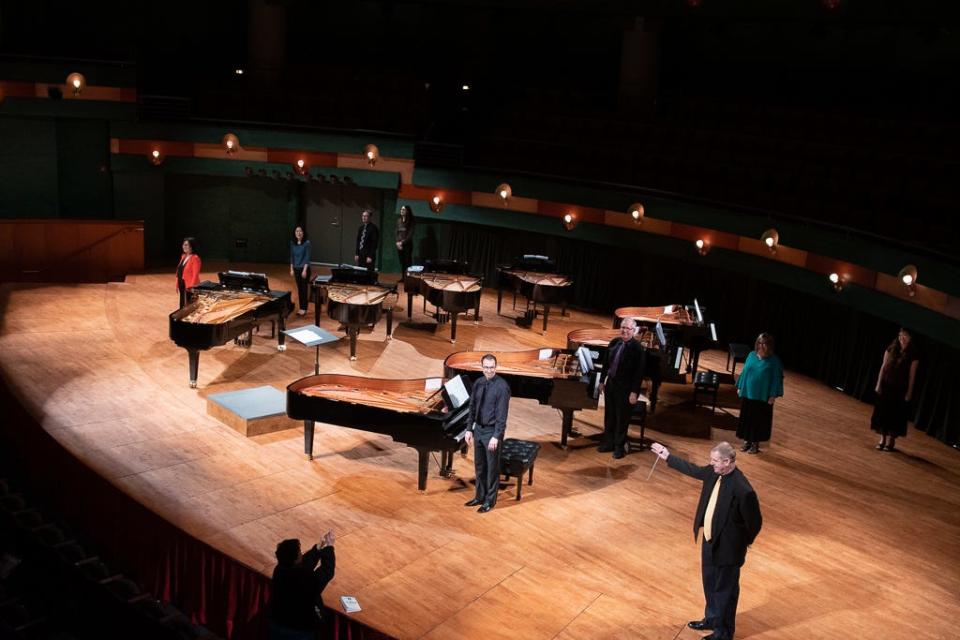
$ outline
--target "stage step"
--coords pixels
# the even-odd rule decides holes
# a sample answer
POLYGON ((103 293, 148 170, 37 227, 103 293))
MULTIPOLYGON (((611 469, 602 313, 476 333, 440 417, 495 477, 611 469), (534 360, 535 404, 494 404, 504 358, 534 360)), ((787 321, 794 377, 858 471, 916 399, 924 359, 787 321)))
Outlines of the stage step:
POLYGON ((286 416, 286 394, 270 385, 252 388, 215 394, 207 396, 207 413, 245 436, 250 437, 294 428, 300 424, 286 416))

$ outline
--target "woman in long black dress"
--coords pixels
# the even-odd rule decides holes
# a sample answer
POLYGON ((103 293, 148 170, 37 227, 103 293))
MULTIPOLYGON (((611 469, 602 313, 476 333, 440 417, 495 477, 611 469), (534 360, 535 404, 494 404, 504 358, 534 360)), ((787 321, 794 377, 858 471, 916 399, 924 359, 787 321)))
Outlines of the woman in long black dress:
POLYGON ((407 269, 411 266, 413 246, 413 236, 414 218, 411 208, 407 205, 403 205, 400 209, 399 215, 396 226, 396 243, 401 270, 400 274, 402 279, 406 274, 407 269))
POLYGON ((918 356, 909 330, 901 328, 897 337, 884 353, 883 360, 875 390, 878 396, 871 421, 871 429, 880 434, 880 441, 875 448, 881 451, 894 451, 896 438, 906 436, 910 402, 912 398, 918 362, 918 356))

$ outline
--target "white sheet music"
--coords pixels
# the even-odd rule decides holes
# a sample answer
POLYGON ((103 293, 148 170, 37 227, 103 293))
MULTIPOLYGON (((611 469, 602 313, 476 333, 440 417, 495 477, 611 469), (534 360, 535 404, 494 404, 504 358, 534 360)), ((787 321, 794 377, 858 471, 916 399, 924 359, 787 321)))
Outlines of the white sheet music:
POLYGON ((457 376, 447 381, 444 385, 454 409, 461 407, 469 400, 469 394, 460 376, 457 376))
POLYGON ((360 606, 356 597, 350 596, 341 596, 340 599, 342 607, 346 613, 353 613, 358 612, 362 610, 360 606))
POLYGON ((425 380, 424 389, 426 391, 434 391, 442 387, 442 378, 429 378, 425 380))
POLYGON ((321 335, 309 328, 304 328, 287 332, 287 335, 303 343, 308 343, 323 339, 321 335))
POLYGON ((553 349, 541 349, 537 358, 541 360, 551 358, 553 354, 553 349))

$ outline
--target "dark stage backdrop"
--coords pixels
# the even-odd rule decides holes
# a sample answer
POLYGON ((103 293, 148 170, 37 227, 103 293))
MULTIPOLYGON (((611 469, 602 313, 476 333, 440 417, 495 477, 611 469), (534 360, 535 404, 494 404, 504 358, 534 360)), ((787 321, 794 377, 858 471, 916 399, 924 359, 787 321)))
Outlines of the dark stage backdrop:
MULTIPOLYGON (((732 342, 752 343, 759 332, 768 331, 777 339, 777 349, 787 368, 815 378, 836 389, 871 404, 884 350, 897 334, 899 325, 841 304, 738 273, 673 258, 647 254, 566 238, 459 223, 442 223, 449 241, 442 256, 470 261, 472 272, 483 274, 488 283, 496 282, 496 267, 526 252, 547 255, 557 259, 560 271, 573 276, 572 306, 610 313, 620 306, 651 306, 690 302, 696 297, 710 319, 716 323, 721 348, 732 342)), ((922 355, 912 408, 917 427, 951 445, 960 440, 960 375, 960 351, 917 335, 922 355)))

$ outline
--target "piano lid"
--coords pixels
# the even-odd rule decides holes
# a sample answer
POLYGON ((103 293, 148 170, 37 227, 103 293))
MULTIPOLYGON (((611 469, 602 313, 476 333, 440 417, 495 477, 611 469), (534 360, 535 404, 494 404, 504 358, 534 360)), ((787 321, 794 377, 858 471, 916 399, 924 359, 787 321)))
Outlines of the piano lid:
POLYGON ((481 278, 474 276, 443 273, 431 273, 425 272, 420 275, 422 282, 430 288, 444 291, 457 292, 474 292, 481 289, 481 278))
POLYGON ((512 263, 501 268, 525 271, 536 271, 546 273, 557 273, 557 262, 548 256, 533 254, 523 254, 525 255, 515 257, 512 263))
POLYGON ((469 263, 465 261, 445 258, 436 258, 432 259, 425 259, 422 271, 427 272, 465 275, 469 273, 469 263))
POLYGON ((266 293, 270 292, 267 275, 264 273, 246 272, 230 270, 218 273, 219 282, 221 287, 229 289, 266 293))
POLYGON ((342 264, 331 269, 331 281, 335 282, 361 284, 376 284, 378 281, 378 273, 376 270, 352 265, 342 264))

